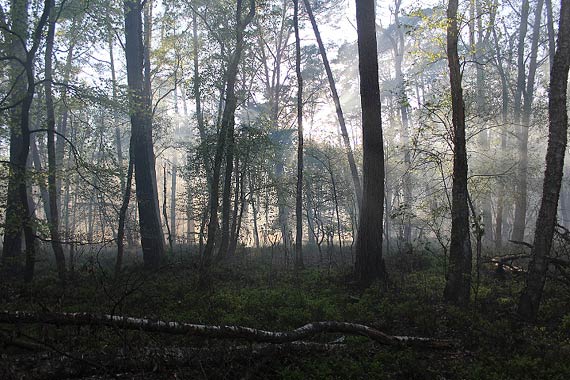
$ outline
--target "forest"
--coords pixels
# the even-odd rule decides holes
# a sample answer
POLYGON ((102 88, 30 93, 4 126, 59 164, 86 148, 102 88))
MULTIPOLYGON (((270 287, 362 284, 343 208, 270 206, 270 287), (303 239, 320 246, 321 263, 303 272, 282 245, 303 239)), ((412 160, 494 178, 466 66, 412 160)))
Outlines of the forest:
POLYGON ((0 0, 0 379, 527 379, 570 379, 570 169, 565 165, 568 129, 568 77, 570 66, 570 0, 104 0, 0 0))

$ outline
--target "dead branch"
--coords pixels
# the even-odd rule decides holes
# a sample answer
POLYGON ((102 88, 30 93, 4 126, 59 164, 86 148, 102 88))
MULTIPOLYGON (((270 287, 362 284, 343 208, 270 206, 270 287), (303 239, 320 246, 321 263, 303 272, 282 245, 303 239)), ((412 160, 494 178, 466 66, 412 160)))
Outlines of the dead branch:
POLYGON ((505 263, 511 261, 513 261, 519 259, 526 259, 531 258, 531 255, 527 254, 523 254, 519 255, 512 255, 493 257, 490 261, 495 262, 505 263))
POLYGON ((528 248, 532 249, 533 247, 533 245, 527 242, 522 241, 510 240, 508 241, 510 242, 517 245, 522 245, 528 248))
POLYGON ((378 343, 386 345, 409 345, 429 348, 444 349, 451 348, 456 344, 452 341, 419 337, 389 335, 366 325, 344 322, 331 321, 313 322, 291 331, 270 331, 240 326, 224 326, 206 325, 120 316, 104 314, 78 313, 68 313, 8 311, 2 311, 0 315, 0 323, 16 324, 29 323, 40 323, 64 326, 64 325, 83 326, 101 326, 132 330, 221 339, 242 339, 255 342, 266 343, 289 343, 304 340, 321 333, 341 333, 349 335, 364 336, 378 343))

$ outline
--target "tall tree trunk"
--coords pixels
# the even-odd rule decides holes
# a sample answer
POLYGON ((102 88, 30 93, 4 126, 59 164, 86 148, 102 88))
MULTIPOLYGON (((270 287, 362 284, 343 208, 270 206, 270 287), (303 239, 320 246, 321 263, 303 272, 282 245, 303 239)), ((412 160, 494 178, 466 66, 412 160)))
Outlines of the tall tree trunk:
POLYGON ((171 186, 170 209, 170 225, 173 247, 176 243, 177 230, 177 226, 176 209, 177 211, 176 202, 176 198, 177 176, 177 162, 175 157, 172 164, 171 179, 171 186))
POLYGON ((375 13, 375 0, 356 0, 356 6, 360 83, 360 92, 362 112, 363 147, 363 198, 356 247, 356 255, 355 272, 356 278, 362 286, 366 286, 377 279, 385 280, 385 269, 382 254, 384 199, 384 155, 378 70, 375 13))
POLYGON ((240 163, 238 158, 236 158, 234 166, 236 166, 234 170, 236 174, 235 179, 235 187, 233 205, 232 220, 230 232, 230 236, 227 254, 227 257, 231 257, 234 255, 237 245, 238 235, 238 220, 240 217, 240 215, 243 211, 243 201, 242 197, 243 189, 243 174, 240 174, 239 169, 239 165, 240 163))
POLYGON ((255 0, 250 0, 249 12, 245 18, 243 18, 242 11, 242 4, 243 0, 237 0, 237 9, 236 16, 237 20, 236 33, 236 46, 226 73, 226 100, 222 116, 221 125, 216 148, 209 201, 209 215, 207 239, 203 256, 202 267, 206 270, 211 266, 218 223, 219 184, 222 161, 229 130, 233 135, 233 130, 235 122, 235 111, 237 107, 237 98, 235 92, 235 88, 239 63, 244 45, 243 36, 245 29, 254 17, 255 11, 255 0))
MULTIPOLYGON (((123 153, 121 133, 121 128, 116 116, 116 110, 113 113, 113 122, 115 126, 114 133, 115 131, 115 142, 120 180, 121 190, 121 194, 125 194, 126 182, 123 158, 123 153)), ((114 53, 114 36, 109 19, 107 19, 107 33, 109 53, 109 67, 111 75, 112 99, 116 106, 118 101, 117 96, 117 84, 114 53)))
POLYGON ((232 122, 227 130, 226 137, 226 158, 225 167, 224 184, 222 198, 222 215, 221 240, 218 254, 218 258, 221 259, 227 257, 230 240, 231 200, 232 180, 235 144, 234 127, 234 122, 232 122))
POLYGON ((256 248, 259 249, 260 247, 259 229, 257 220, 258 216, 258 211, 257 206, 255 201, 254 190, 254 182, 252 179, 251 168, 248 172, 249 188, 249 201, 252 207, 253 227, 254 243, 256 248))
POLYGON ((336 183, 333 171, 331 167, 331 163, 329 158, 328 168, 329 174, 331 178, 331 182, 333 193, 333 199, 335 208, 335 212, 337 225, 337 234, 339 245, 339 252, 344 265, 343 245, 342 242, 342 227, 340 217, 339 207, 339 203, 336 183))
POLYGON ((119 277, 121 272, 124 253, 124 246, 125 226, 131 195, 132 181, 134 162, 133 151, 132 147, 133 139, 131 136, 131 141, 129 149, 129 158, 126 179, 125 189, 124 189, 121 207, 119 211, 119 218, 117 234, 117 255, 115 267, 115 278, 119 277))
POLYGON ((303 136, 303 80, 301 68, 301 52, 299 32, 299 0, 293 0, 294 6, 294 14, 293 19, 295 38, 295 65, 297 81, 297 125, 298 133, 297 156, 297 173, 296 196, 296 229, 295 252, 295 270, 303 269, 304 265, 303 260, 302 246, 303 238, 303 183, 303 149, 304 145, 303 136))
POLYGON ((471 280, 472 257, 470 235, 467 177, 468 168, 465 135, 465 114, 462 87, 461 68, 458 53, 458 37, 459 33, 457 21, 458 0, 449 0, 447 12, 448 23, 447 30, 447 52, 450 75, 450 84, 452 104, 453 138, 454 149, 453 170, 452 201, 452 221, 450 246, 449 267, 444 294, 446 301, 459 305, 469 304, 471 280))
POLYGON ((360 210, 362 202, 362 189, 360 180, 347 129, 343 111, 341 105, 334 78, 327 55, 326 50, 319 31, 312 9, 311 5, 309 0, 303 0, 308 15, 316 38, 320 54, 322 59, 329 84, 338 119, 342 137, 349 165, 358 207, 360 210))
MULTIPOLYGON (((198 34, 197 17, 195 12, 193 12, 192 20, 193 28, 193 70, 194 74, 193 83, 193 92, 194 98, 197 123, 201 144, 206 144, 207 138, 205 125, 203 115, 201 99, 201 76, 199 71, 198 50, 199 41, 198 40, 198 34)), ((211 186, 211 182, 212 170, 209 158, 206 149, 203 149, 204 152, 203 157, 204 165, 206 172, 208 184, 211 186)))
MULTIPOLYGON (((60 168, 64 168, 65 144, 66 144, 64 136, 67 136, 67 130, 69 115, 67 103, 68 85, 71 76, 73 56, 79 35, 78 29, 82 19, 82 15, 77 17, 73 17, 70 33, 70 44, 68 48, 63 74, 61 90, 61 97, 62 109, 60 118, 58 124, 58 135, 56 139, 56 165, 60 168)), ((56 179, 56 185, 57 193, 61 195, 62 189, 62 179, 61 176, 56 179)), ((64 233, 68 234, 67 229, 64 233)))
POLYGON ((45 95, 47 118, 46 117, 47 131, 48 171, 48 181, 49 209, 50 215, 48 220, 52 247, 55 256, 56 264, 60 281, 65 282, 66 273, 65 261, 65 257, 61 241, 59 227, 59 195, 56 183, 57 172, 56 159, 55 134, 55 114, 52 91, 53 71, 52 67, 53 49, 56 25, 56 18, 55 1, 51 0, 50 6, 51 10, 48 25, 48 31, 46 39, 45 64, 45 95))
MULTIPOLYGON (((497 68, 501 82, 502 93, 501 94, 502 110, 501 114, 502 118, 501 135, 501 151, 505 156, 507 149, 507 132, 508 114, 510 94, 507 77, 503 64, 503 58, 498 39, 496 28, 493 28, 493 36, 495 47, 496 62, 497 68)), ((503 218, 505 202, 504 195, 506 189, 506 185, 504 179, 499 179, 497 206, 495 224, 495 247, 498 251, 502 248, 503 228, 503 218)))
MULTIPOLYGON (((402 70, 405 46, 404 33, 399 21, 401 0, 395 0, 394 22, 397 27, 397 40, 393 40, 394 60, 394 64, 397 87, 397 99, 401 123, 402 146, 404 159, 404 173, 402 177, 402 182, 404 203, 411 212, 412 200, 412 187, 410 171, 411 161, 411 156, 409 146, 409 100, 406 91, 406 87, 402 70)), ((411 234, 411 221, 409 216, 405 216, 403 231, 403 240, 407 246, 406 250, 410 250, 412 241, 411 234)))
MULTIPOLYGON (((527 80, 525 63, 524 48, 526 37, 529 12, 530 6, 528 0, 523 0, 521 11, 521 18, 518 48, 517 67, 518 65, 517 81, 517 85, 515 93, 514 116, 515 125, 519 129, 518 140, 519 161, 517 177, 517 186, 515 194, 515 214, 512 234, 511 239, 523 242, 526 224, 527 198, 528 154, 528 135, 529 121, 526 117, 525 106, 522 105, 522 96, 529 85, 531 68, 529 65, 529 77, 527 80)), ((534 39, 539 37, 533 33, 532 49, 534 49, 534 39)), ((529 97, 526 93, 524 103, 527 104, 529 97)), ((532 61, 533 50, 531 50, 530 56, 532 61)), ((534 88, 534 82, 529 87, 534 88)), ((541 4, 543 0, 538 0, 541 4)))
MULTIPOLYGON (((10 33, 5 32, 5 40, 10 42, 11 53, 17 58, 9 61, 9 78, 14 84, 10 99, 14 105, 10 113, 8 122, 10 130, 9 175, 2 257, 2 262, 5 271, 8 275, 19 276, 22 269, 21 251, 22 245, 21 237, 23 231, 26 243, 26 257, 34 257, 35 238, 31 224, 34 209, 30 209, 27 190, 26 169, 30 143, 30 131, 29 127, 30 111, 35 90, 34 61, 41 40, 42 34, 50 13, 51 1, 45 0, 42 13, 32 36, 32 45, 27 50, 25 45, 28 38, 28 0, 13 0, 10 5, 10 16, 12 23, 10 33)), ((26 272, 23 276, 31 280, 26 272)))
MULTIPOLYGON (((485 122, 484 117, 487 113, 487 107, 484 88, 485 88, 485 76, 483 55, 485 51, 486 43, 484 36, 483 21, 483 12, 481 2, 483 0, 474 0, 472 4, 473 14, 472 39, 471 43, 472 47, 472 58, 475 64, 476 76, 476 112, 480 126, 483 130, 478 133, 478 141, 479 149, 483 155, 487 158, 490 147, 489 140, 489 134, 485 122)), ((480 204, 482 216, 484 239, 489 242, 493 241, 493 225, 491 201, 491 191, 484 189, 480 197, 480 204)))
POLYGON ((555 38, 556 38, 554 30, 554 20, 552 6, 552 0, 545 0, 545 4, 547 17, 547 29, 548 43, 549 63, 550 68, 551 70, 554 62, 555 51, 556 49, 555 38))
POLYGON ((536 226, 532 251, 532 256, 525 285, 519 301, 518 312, 524 319, 531 321, 536 319, 541 300, 548 267, 548 258, 552 244, 553 236, 556 220, 557 208, 563 174, 564 159, 567 142, 568 118, 567 101, 568 74, 570 66, 570 0, 561 0, 561 6, 557 49, 555 55, 550 76, 549 109, 549 137, 546 158, 546 167, 544 179, 542 199, 536 226))
POLYGON ((164 165, 163 168, 163 206, 162 208, 164 220, 167 231, 167 237, 169 245, 170 251, 172 254, 173 248, 173 242, 171 230, 169 223, 167 209, 167 172, 166 165, 164 165))
MULTIPOLYGON (((44 212, 46 216, 46 219, 50 217, 51 213, 50 210, 49 197, 48 190, 46 184, 43 180, 40 180, 38 184, 40 190, 40 194, 44 208, 44 212)), ((37 143, 33 137, 31 140, 31 148, 32 160, 34 168, 37 173, 42 173, 43 169, 41 163, 41 158, 38 150, 37 143)))
MULTIPOLYGON (((291 24, 287 19, 289 0, 282 0, 281 5, 281 14, 280 27, 275 48, 275 56, 273 69, 271 79, 266 81, 266 90, 269 95, 270 113, 270 120, 274 128, 279 128, 279 117, 282 93, 283 88, 281 74, 281 65, 288 46, 292 28, 291 24)), ((285 174, 284 168, 285 164, 285 158, 283 153, 287 148, 288 144, 282 146, 276 153, 274 171, 275 177, 278 183, 276 188, 278 209, 278 224, 280 229, 283 247, 287 252, 289 245, 288 229, 289 209, 287 197, 287 193, 281 184, 285 174)), ((262 43, 261 51, 263 58, 265 55, 265 49, 262 43)), ((263 61, 267 62, 268 58, 263 61)))
POLYGON ((130 99, 131 132, 133 140, 132 144, 135 173, 136 193, 139 215, 139 222, 144 264, 145 268, 157 270, 160 265, 161 260, 164 255, 164 241, 160 217, 156 179, 155 164, 152 136, 152 109, 150 88, 149 84, 150 80, 148 75, 143 75, 143 62, 144 52, 142 36, 142 4, 140 0, 125 0, 125 46, 127 66, 127 75, 130 99))

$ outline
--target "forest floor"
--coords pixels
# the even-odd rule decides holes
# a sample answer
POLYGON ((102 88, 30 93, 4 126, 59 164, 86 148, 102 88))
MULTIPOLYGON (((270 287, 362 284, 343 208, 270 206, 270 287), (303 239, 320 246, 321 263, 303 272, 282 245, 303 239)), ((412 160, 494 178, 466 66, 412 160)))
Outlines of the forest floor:
POLYGON ((92 326, 53 326, 34 324, 0 324, 0 333, 4 340, 0 345, 0 379, 46 378, 135 379, 497 379, 570 379, 570 288, 554 282, 548 282, 539 322, 535 325, 524 324, 516 318, 515 309, 523 278, 515 275, 496 276, 491 267, 484 267, 470 308, 462 310, 445 305, 441 298, 444 281, 441 260, 431 255, 400 255, 386 258, 390 280, 361 291, 352 283, 349 269, 316 262, 298 274, 285 267, 277 255, 251 253, 216 267, 207 290, 198 288, 198 262, 196 257, 178 253, 169 257, 168 262, 158 273, 149 274, 133 262, 118 281, 112 277, 112 258, 89 258, 78 264, 72 280, 63 289, 51 272, 39 273, 31 287, 4 283, 0 289, 0 310, 16 311, 71 312, 100 313, 216 325, 238 325, 275 331, 291 330, 313 321, 345 321, 365 324, 388 334, 448 339, 459 342, 454 348, 440 349, 381 345, 366 338, 334 334, 320 334, 310 340, 320 344, 294 345, 257 344, 235 339, 220 340, 92 326), (9 337, 31 344, 29 349, 9 344, 9 337), (175 353, 180 360, 165 360, 164 352, 175 353))

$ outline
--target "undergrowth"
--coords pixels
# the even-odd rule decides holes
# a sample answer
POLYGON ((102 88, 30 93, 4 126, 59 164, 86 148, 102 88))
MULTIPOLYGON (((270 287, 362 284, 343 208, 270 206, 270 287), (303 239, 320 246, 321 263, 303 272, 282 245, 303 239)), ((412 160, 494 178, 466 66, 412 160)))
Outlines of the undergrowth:
MULTIPOLYGON (((497 279, 490 270, 484 271, 474 300, 468 309, 459 309, 443 304, 441 297, 445 277, 433 260, 421 260, 413 266, 399 265, 394 257, 388 260, 389 281, 385 284, 377 284, 363 291, 352 284, 349 268, 312 268, 296 273, 254 257, 242 258, 216 267, 206 290, 198 286, 198 262, 194 256, 173 256, 159 273, 149 273, 132 264, 117 281, 113 279, 110 265, 81 265, 65 288, 59 286, 53 274, 41 276, 29 287, 3 284, 1 308, 7 310, 22 310, 108 313, 207 324, 234 324, 276 331, 294 329, 308 322, 332 320, 363 323, 390 334, 460 340, 457 350, 440 351, 412 348, 382 347, 363 338, 331 335, 317 337, 316 341, 324 343, 336 340, 345 344, 346 349, 325 353, 267 355, 254 361, 238 357, 200 366, 162 370, 159 365, 152 374, 131 374, 133 378, 223 378, 296 379, 570 379, 570 290, 553 282, 548 283, 539 323, 535 325, 524 324, 515 317, 516 305, 523 279, 515 276, 505 279, 497 279)), ((200 346, 229 345, 233 343, 137 332, 119 332, 108 329, 46 328, 18 327, 18 331, 66 350, 104 350, 109 347, 174 346, 200 346)), ((5 347, 3 361, 15 353, 5 347)))

